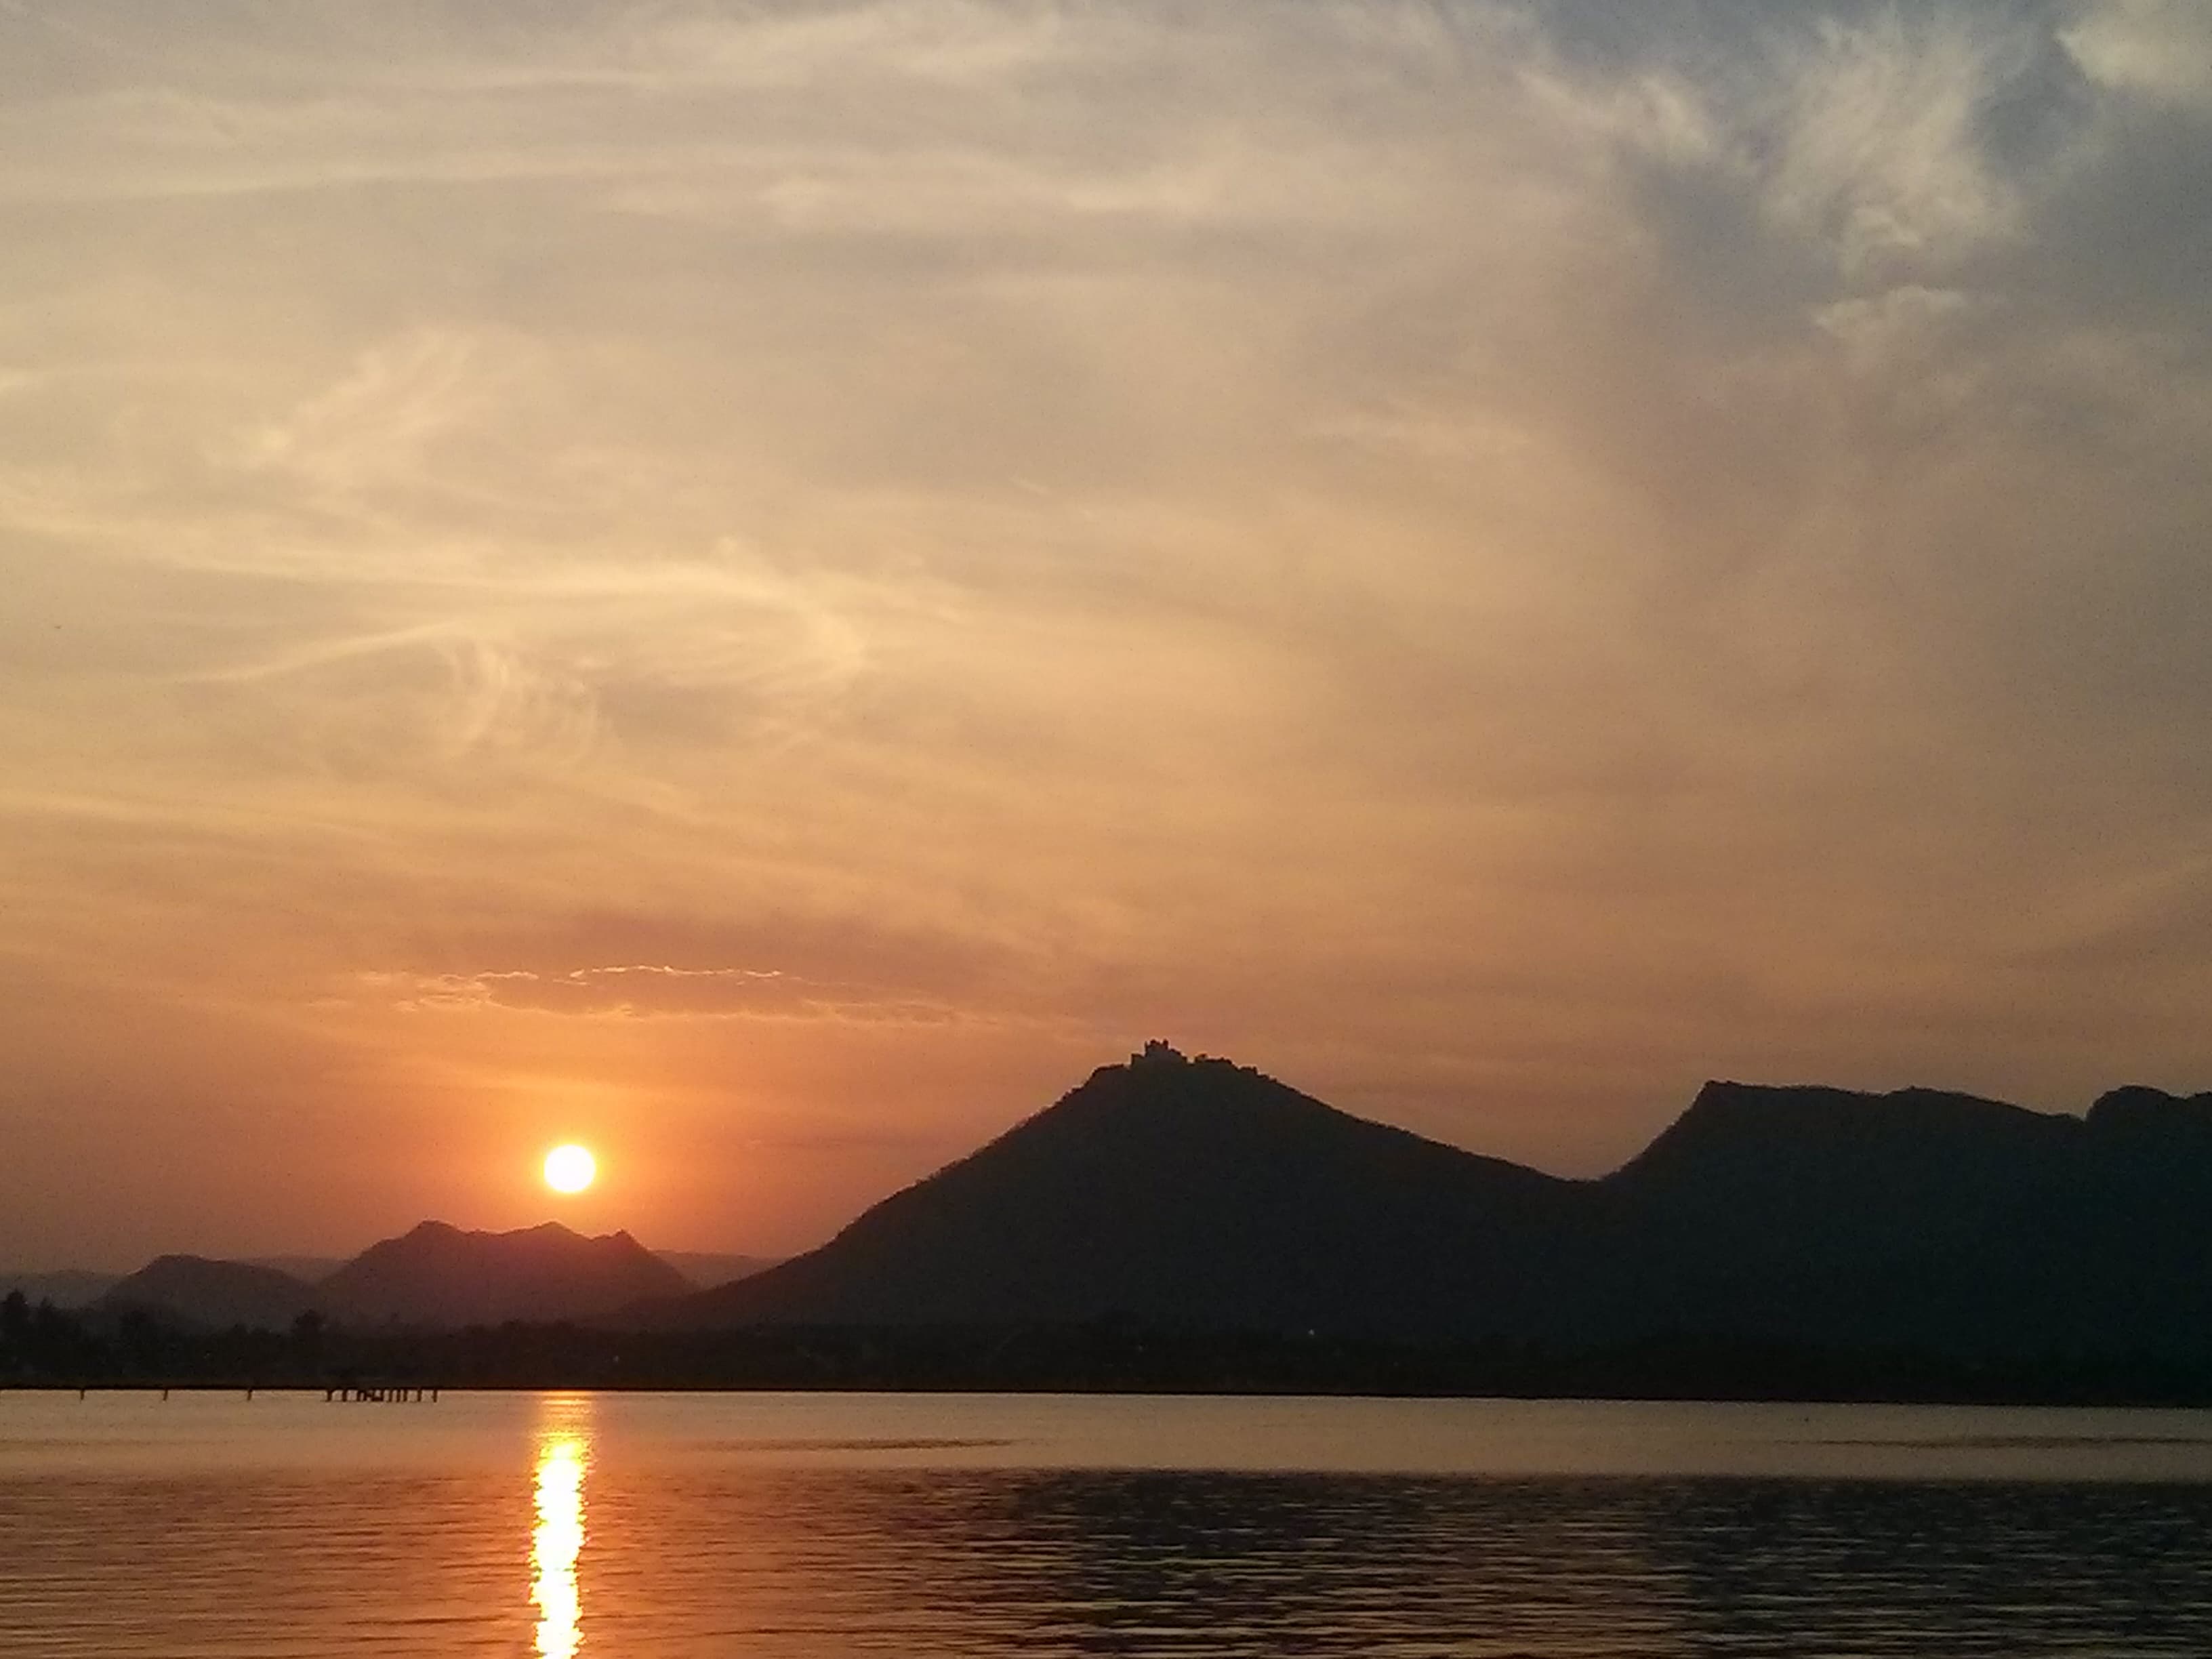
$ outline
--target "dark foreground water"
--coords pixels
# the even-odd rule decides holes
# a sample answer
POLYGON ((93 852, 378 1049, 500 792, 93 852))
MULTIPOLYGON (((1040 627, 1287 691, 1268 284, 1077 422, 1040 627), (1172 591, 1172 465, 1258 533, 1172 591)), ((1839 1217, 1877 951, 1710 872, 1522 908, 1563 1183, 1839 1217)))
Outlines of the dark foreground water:
POLYGON ((949 1396, 448 1396, 436 1406, 327 1405, 319 1398, 0 1394, 0 1656, 239 1659, 244 1656, 584 1656, 586 1659, 1084 1655, 1419 1656, 1990 1656, 1992 1659, 2212 1655, 2212 1416, 2186 1413, 1494 1402, 949 1396))

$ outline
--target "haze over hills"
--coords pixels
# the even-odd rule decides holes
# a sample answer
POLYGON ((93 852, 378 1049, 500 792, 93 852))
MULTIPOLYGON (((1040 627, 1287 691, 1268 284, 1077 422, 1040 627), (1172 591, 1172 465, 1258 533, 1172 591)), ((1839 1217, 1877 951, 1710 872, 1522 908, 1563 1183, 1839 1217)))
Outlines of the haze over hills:
MULTIPOLYGON (((509 1233, 467 1232, 440 1222, 427 1222, 324 1273, 315 1282, 263 1263, 168 1255, 106 1287, 95 1304, 109 1313, 140 1310, 192 1328, 282 1329, 310 1308, 337 1324, 428 1329, 517 1321, 546 1322, 592 1318, 641 1299, 678 1297, 696 1289, 696 1282, 622 1232, 588 1239, 554 1222, 509 1233)), ((703 1263, 718 1269, 733 1259, 708 1256, 703 1263)))
MULTIPOLYGON (((0 1276, 0 1294, 20 1289, 31 1304, 48 1300, 59 1308, 104 1306, 113 1311, 132 1307, 160 1313, 191 1325, 219 1328, 239 1323, 267 1327, 288 1322, 307 1306, 321 1310, 337 1299, 315 1293, 317 1288, 349 1264, 346 1258, 295 1255, 236 1261, 170 1255, 130 1275, 76 1270, 0 1276)), ((774 1265, 777 1259, 730 1253, 653 1251, 681 1277, 681 1289, 708 1289, 743 1279, 774 1265)), ((586 1288, 576 1298, 556 1298, 568 1311, 559 1317, 583 1317, 607 1311, 597 1288, 586 1288)), ((443 1323, 420 1307, 400 1318, 404 1323, 443 1323)), ((647 1294, 680 1294, 679 1287, 647 1294)), ((547 1305, 541 1297, 527 1305, 547 1305)))
POLYGON ((776 1264, 782 1258, 720 1252, 658 1250, 653 1253, 675 1269, 696 1288, 712 1288, 756 1274, 776 1264))
POLYGON ((118 1282, 95 1304, 110 1312, 143 1311, 192 1326, 224 1329, 234 1326, 268 1329, 284 1329, 314 1303, 315 1287, 281 1270, 253 1263, 216 1260, 181 1254, 165 1255, 118 1282))
POLYGON ((427 1221, 401 1237, 374 1244, 315 1287, 322 1311, 339 1323, 440 1327, 586 1319, 643 1299, 681 1296, 693 1290, 689 1280, 624 1231, 588 1239, 555 1222, 508 1233, 465 1231, 441 1222, 427 1221))
POLYGON ((67 1268, 41 1271, 0 1270, 0 1297, 19 1291, 32 1306, 46 1301, 62 1310, 90 1306, 123 1278, 120 1273, 94 1270, 67 1268))
POLYGON ((871 1209, 823 1248, 743 1282, 625 1317, 648 1325, 981 1323, 1127 1317, 1170 1326, 1297 1331, 1437 1342, 1485 1338, 1606 1342, 1679 1332, 1976 1353, 2196 1352, 2212 1332, 2212 1094, 2184 1099, 2137 1088, 2107 1094, 2083 1120, 1922 1089, 1883 1095, 1714 1083, 1640 1157, 1601 1181, 1564 1181, 1349 1116, 1248 1069, 1153 1045, 975 1152, 871 1209))
POLYGON ((311 1255, 283 1255, 245 1259, 246 1265, 273 1268, 310 1285, 318 1284, 344 1265, 348 1258, 311 1255))

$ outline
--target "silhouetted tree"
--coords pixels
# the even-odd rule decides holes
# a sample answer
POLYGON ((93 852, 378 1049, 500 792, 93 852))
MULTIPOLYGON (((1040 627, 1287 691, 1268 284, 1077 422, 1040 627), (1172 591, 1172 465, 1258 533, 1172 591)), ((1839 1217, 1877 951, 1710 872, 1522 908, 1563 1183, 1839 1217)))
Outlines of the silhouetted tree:
POLYGON ((31 1316, 28 1301, 19 1287, 10 1291, 4 1298, 0 1298, 0 1338, 10 1349, 19 1349, 23 1346, 31 1328, 31 1316))
POLYGON ((294 1358, 301 1368, 312 1371, 319 1365, 322 1352, 325 1322, 319 1311, 310 1309, 301 1313, 293 1322, 290 1331, 290 1341, 294 1358))
POLYGON ((162 1357, 165 1334, 156 1322, 142 1309, 131 1309, 123 1313, 116 1332, 131 1368, 143 1373, 155 1370, 162 1357))

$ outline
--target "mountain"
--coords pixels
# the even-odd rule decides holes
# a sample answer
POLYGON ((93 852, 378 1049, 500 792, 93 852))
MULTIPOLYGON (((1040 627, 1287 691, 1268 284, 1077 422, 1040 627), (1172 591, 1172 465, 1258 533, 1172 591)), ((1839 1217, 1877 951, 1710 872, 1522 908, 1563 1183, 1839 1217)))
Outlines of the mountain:
POLYGON ((274 1268, 310 1285, 317 1284, 344 1265, 345 1258, 327 1256, 295 1255, 250 1258, 246 1259, 249 1265, 274 1268))
POLYGON ((653 1253, 678 1271, 693 1287, 710 1288, 751 1276, 775 1265, 780 1259, 736 1254, 659 1250, 653 1253))
POLYGON ((1898 1339, 1929 1320, 1906 1305, 1929 1304, 1936 1285, 1989 1240, 2016 1232, 2020 1212, 2067 1187, 2081 1121, 2042 1115, 1979 1097, 1913 1088, 1878 1096, 1820 1087, 1767 1087, 1716 1081, 1705 1085, 1686 1113, 1604 1185, 1622 1201, 1636 1300, 1654 1319, 1680 1328, 1736 1328, 1772 1336, 1845 1328, 1862 1340, 1898 1339))
POLYGON ((1602 1344, 1680 1334, 2005 1358, 2087 1354, 2212 1356, 2212 1094, 2183 1098, 2139 1087, 2113 1091, 2081 1117, 2042 1114, 1971 1096, 1913 1088, 1887 1094, 1714 1082, 1644 1152, 1603 1180, 1568 1182, 1349 1116, 1254 1071, 1152 1044, 975 1152, 867 1211, 824 1247, 748 1279, 672 1304, 626 1310, 623 1322, 663 1328, 1067 1322, 1116 1316, 1160 1326, 1455 1341, 1479 1338, 1602 1344))
POLYGON ((681 1296, 693 1290, 683 1275, 624 1232, 586 1238, 555 1222, 505 1234, 462 1231, 444 1223, 428 1220, 400 1237, 374 1244, 314 1287, 318 1305, 336 1323, 357 1326, 453 1327, 520 1321, 545 1322, 591 1319, 641 1299, 681 1296))
POLYGON ((314 1287, 278 1270, 245 1262, 216 1260, 185 1255, 163 1255, 117 1283, 100 1298, 97 1306, 112 1312, 143 1311, 178 1323, 221 1330, 237 1326, 276 1330, 286 1329, 315 1299, 314 1287))
POLYGON ((632 1316, 652 1324, 984 1322, 1085 1320, 1112 1316, 1186 1326, 1343 1331, 1399 1337, 1554 1327, 1568 1310, 1547 1298, 1579 1270, 1576 1184, 1348 1115, 1254 1071, 1217 1060, 1189 1060, 1158 1043, 1127 1065, 1104 1067, 1060 1102, 967 1158, 873 1207, 822 1249, 670 1308, 632 1316))
POLYGON ((0 1297, 19 1291, 33 1307, 45 1301, 63 1310, 89 1306, 124 1277, 118 1273, 82 1269, 61 1269, 40 1272, 0 1271, 0 1297))
POLYGON ((2137 1087, 2112 1091, 2081 1117, 2041 1114, 1969 1096, 1911 1089, 1883 1095, 1709 1083, 1684 1116, 1603 1185, 1622 1203, 1623 1279, 1649 1325, 1856 1345, 1882 1344, 2001 1355, 2191 1350, 2212 1333, 2212 1095, 2185 1099, 2137 1087))

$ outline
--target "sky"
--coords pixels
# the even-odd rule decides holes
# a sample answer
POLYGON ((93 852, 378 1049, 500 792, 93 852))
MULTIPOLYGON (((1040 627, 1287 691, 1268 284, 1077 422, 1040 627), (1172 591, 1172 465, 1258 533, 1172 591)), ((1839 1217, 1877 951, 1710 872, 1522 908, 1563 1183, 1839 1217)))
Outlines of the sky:
POLYGON ((1254 1065, 1349 1110, 1570 1176, 1613 1168, 1677 1115, 1705 1078, 1949 1087, 2074 1112, 2118 1082, 2212 1089, 2212 15, 2197 0, 1866 4, 1771 0, 703 3, 0 1, 0 1263, 131 1267, 158 1250, 348 1252, 420 1220, 627 1229, 659 1247, 795 1251, 1154 1036, 1254 1065), (563 1138, 595 1147, 604 1178, 583 1200, 550 1199, 535 1160, 563 1138))

